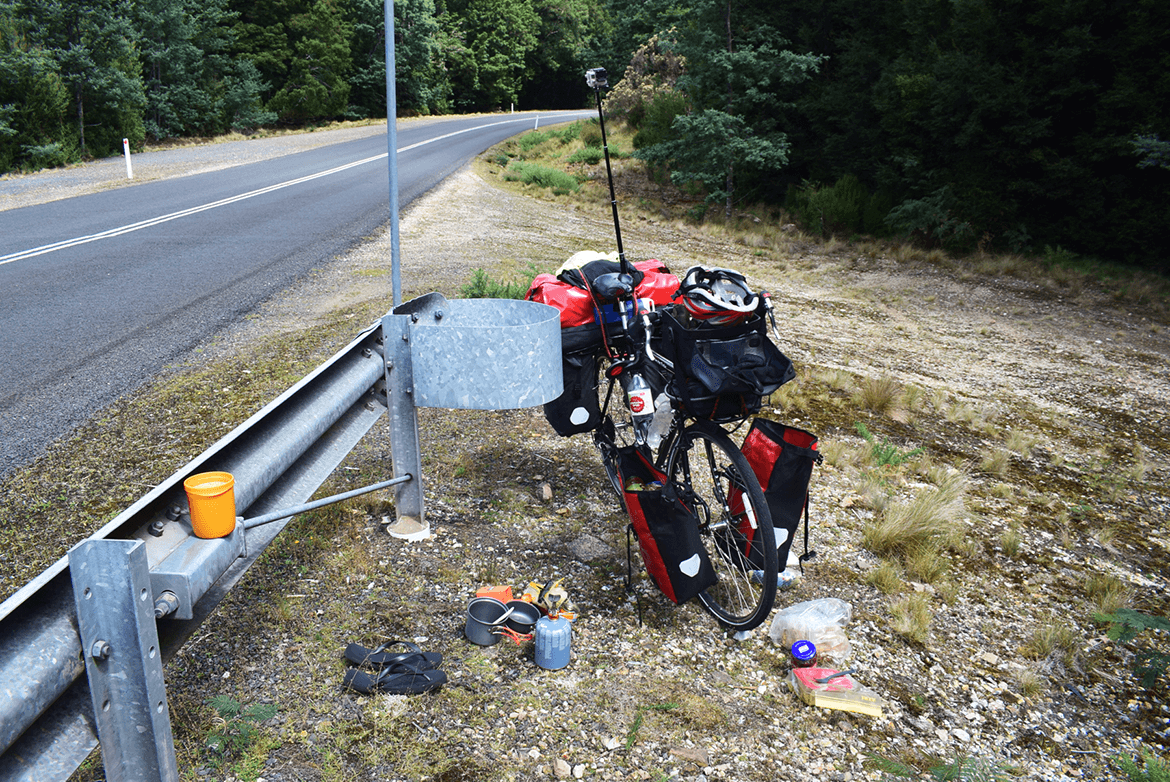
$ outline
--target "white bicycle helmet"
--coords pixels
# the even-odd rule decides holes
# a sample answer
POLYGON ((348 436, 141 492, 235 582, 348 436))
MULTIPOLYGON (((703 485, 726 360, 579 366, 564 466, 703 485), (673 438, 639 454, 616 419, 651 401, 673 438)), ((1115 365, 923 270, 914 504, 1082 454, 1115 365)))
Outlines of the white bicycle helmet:
POLYGON ((688 270, 678 292, 688 313, 696 320, 715 325, 733 325, 745 321, 756 311, 759 303, 758 296, 750 290, 743 275, 733 270, 717 267, 695 266, 688 270))

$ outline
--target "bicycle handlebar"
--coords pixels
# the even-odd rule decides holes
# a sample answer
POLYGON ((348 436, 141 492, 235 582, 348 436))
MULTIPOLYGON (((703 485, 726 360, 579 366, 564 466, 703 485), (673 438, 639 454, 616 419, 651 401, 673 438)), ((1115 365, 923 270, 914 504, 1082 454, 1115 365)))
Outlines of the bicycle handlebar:
POLYGON ((673 372, 674 368, 673 363, 664 357, 657 355, 652 347, 651 338, 656 322, 661 320, 661 315, 655 311, 643 312, 643 322, 645 339, 644 348, 647 357, 651 362, 661 364, 673 372), (651 319, 651 314, 658 316, 651 319))

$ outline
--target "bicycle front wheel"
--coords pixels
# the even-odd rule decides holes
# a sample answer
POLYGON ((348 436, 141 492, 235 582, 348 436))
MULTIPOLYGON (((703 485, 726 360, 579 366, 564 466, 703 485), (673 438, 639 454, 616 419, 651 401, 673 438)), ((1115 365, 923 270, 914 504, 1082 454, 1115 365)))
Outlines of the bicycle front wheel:
POLYGON ((709 422, 697 420, 680 433, 671 448, 666 471, 680 492, 680 498, 693 508, 699 520, 701 538, 718 578, 717 583, 698 595, 703 607, 723 625, 737 631, 754 629, 766 619, 774 604, 777 585, 778 562, 773 526, 763 492, 745 457, 721 428, 709 422))

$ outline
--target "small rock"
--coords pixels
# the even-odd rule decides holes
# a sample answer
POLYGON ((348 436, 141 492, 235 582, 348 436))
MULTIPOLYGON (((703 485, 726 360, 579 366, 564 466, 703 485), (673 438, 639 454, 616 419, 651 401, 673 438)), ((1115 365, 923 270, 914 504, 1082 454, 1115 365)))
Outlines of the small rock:
POLYGON ((578 561, 587 562, 607 558, 613 554, 613 550, 601 540, 588 534, 583 534, 568 544, 569 551, 578 561))
POLYGON ((576 779, 582 779, 584 775, 585 769, 585 764, 578 764, 573 767, 572 772, 572 776, 576 779))
POLYGON ((692 762, 701 767, 707 766, 709 761, 705 749, 698 747, 693 748, 687 747, 674 747, 669 750, 670 754, 688 761, 692 762))
POLYGON ((923 719, 918 719, 908 716, 904 718, 906 722, 919 731, 923 733, 928 733, 934 730, 934 726, 927 720, 923 719))
POLYGON ((540 497, 542 501, 547 502, 551 501, 553 497, 553 493, 550 483, 545 482, 540 485, 540 497))
POLYGON ((554 765, 554 775, 558 778, 562 779, 570 777, 571 772, 571 768, 568 762, 562 758, 556 758, 554 765))
POLYGON ((955 738, 964 743, 968 743, 971 741, 971 737, 968 732, 960 728, 953 728, 951 731, 951 735, 955 738))
POLYGON ((717 669, 711 672, 711 678, 718 683, 722 684, 731 685, 735 683, 735 680, 730 675, 723 671, 717 669))

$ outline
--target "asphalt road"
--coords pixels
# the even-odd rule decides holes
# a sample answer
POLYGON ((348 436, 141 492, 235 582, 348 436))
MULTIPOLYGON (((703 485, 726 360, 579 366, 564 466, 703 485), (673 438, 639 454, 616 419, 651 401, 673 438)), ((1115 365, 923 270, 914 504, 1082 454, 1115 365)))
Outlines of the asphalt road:
MULTIPOLYGON (((307 272, 347 250, 389 221, 387 138, 384 134, 207 173, 152 182, 0 212, 0 477, 35 458, 48 445, 121 396, 144 384, 166 365, 204 342, 307 272)), ((443 120, 422 125, 400 125, 397 138, 400 207, 406 206, 487 148, 532 126, 537 113, 443 120)), ((583 114, 540 113, 541 123, 583 114)))

